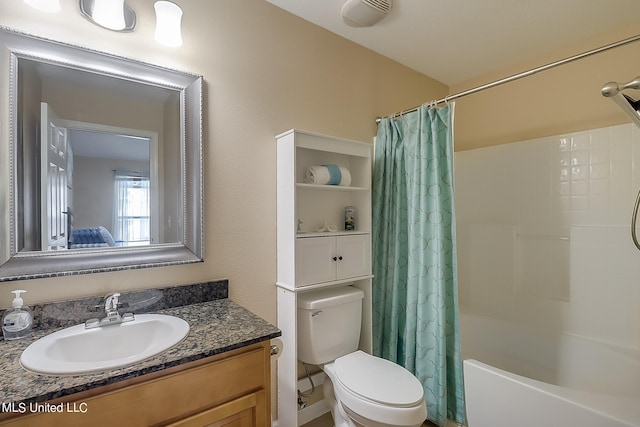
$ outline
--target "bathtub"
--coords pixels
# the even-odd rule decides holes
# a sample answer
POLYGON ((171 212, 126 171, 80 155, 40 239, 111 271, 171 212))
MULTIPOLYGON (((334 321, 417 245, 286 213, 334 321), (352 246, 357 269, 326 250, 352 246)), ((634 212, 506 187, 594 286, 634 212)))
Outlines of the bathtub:
POLYGON ((477 315, 461 314, 461 325, 466 402, 469 427, 545 427, 550 426, 573 427, 640 427, 640 355, 637 351, 613 346, 569 334, 549 335, 528 327, 477 315))

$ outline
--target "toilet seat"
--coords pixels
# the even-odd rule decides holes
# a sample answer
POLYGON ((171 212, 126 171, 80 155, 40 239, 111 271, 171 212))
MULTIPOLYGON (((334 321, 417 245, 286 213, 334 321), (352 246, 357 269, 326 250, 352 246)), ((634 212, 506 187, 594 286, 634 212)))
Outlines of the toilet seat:
POLYGON ((390 361, 370 355, 359 350, 336 359, 334 363, 336 378, 340 384, 351 392, 363 398, 383 405, 397 407, 411 407, 420 403, 423 399, 424 392, 421 383, 406 369, 390 361))
POLYGON ((357 417, 372 420, 378 425, 399 426, 420 426, 427 416, 426 406, 422 385, 409 371, 394 363, 365 353, 361 351, 357 351, 336 359, 332 364, 325 365, 325 371, 333 383, 333 388, 337 399, 347 412, 357 417))

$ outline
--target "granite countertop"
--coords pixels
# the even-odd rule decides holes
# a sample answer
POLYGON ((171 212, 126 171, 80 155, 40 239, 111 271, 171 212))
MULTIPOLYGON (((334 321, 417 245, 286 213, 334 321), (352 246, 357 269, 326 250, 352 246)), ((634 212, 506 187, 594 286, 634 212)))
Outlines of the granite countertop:
POLYGON ((53 376, 31 373, 22 368, 19 362, 20 355, 28 345, 40 338, 61 328, 46 328, 34 331, 32 337, 13 341, 0 341, 0 389, 2 396, 0 403, 3 405, 23 403, 42 402, 103 386, 190 362, 278 337, 282 334, 276 327, 227 298, 159 310, 155 313, 177 316, 187 321, 190 326, 189 334, 181 343, 158 355, 127 367, 99 373, 74 376, 53 376))

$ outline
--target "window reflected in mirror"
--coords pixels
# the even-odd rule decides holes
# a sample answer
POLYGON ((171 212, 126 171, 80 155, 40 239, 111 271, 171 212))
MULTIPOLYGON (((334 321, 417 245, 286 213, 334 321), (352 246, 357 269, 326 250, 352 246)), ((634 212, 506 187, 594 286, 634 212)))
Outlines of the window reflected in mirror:
POLYGON ((150 221, 150 182, 148 172, 114 170, 114 216, 113 228, 116 242, 122 246, 131 246, 147 244, 151 244, 150 221))

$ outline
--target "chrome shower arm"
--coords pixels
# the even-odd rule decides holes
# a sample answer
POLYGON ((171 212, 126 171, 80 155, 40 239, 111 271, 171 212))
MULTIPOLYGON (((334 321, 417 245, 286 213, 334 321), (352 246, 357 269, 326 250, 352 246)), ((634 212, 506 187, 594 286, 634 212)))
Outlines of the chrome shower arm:
POLYGON ((603 96, 608 97, 612 97, 616 95, 620 92, 627 89, 636 89, 636 90, 640 89, 640 76, 639 76, 627 83, 623 84, 615 82, 611 82, 607 83, 603 86, 601 91, 603 96))
POLYGON ((611 97, 611 98, 623 111, 632 121, 636 126, 640 127, 640 112, 634 108, 635 101, 632 99, 621 93, 619 93, 611 97))
POLYGON ((603 96, 611 98, 623 111, 632 121, 636 126, 640 127, 640 114, 639 109, 640 103, 628 96, 623 94, 622 91, 629 89, 640 89, 640 75, 634 79, 628 82, 623 84, 615 82, 611 82, 607 83, 602 87, 601 92, 603 96))

